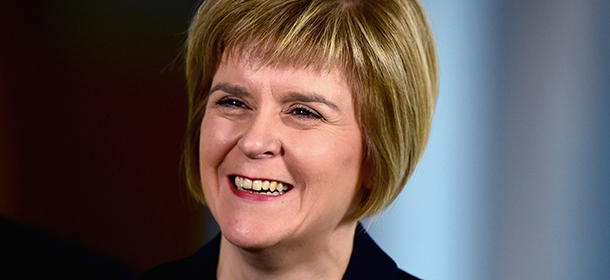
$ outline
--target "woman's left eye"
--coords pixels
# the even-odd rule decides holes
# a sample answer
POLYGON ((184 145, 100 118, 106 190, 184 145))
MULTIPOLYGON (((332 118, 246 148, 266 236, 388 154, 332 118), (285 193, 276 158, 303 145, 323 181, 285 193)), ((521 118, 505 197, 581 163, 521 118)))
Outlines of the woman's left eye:
POLYGON ((324 117, 316 111, 312 109, 303 107, 294 107, 288 112, 291 114, 296 116, 300 118, 320 119, 324 119, 324 117))

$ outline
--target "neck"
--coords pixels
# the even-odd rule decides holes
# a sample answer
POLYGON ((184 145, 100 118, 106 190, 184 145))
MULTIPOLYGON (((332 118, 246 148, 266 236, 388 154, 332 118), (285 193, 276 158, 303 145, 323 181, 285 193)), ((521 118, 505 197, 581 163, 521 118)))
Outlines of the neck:
POLYGON ((338 226, 333 232, 316 236, 302 242, 281 242, 271 247, 257 250, 245 250, 235 246, 222 237, 221 242, 219 260, 217 271, 217 279, 221 280, 228 279, 342 279, 348 265, 353 247, 353 241, 357 222, 338 226))

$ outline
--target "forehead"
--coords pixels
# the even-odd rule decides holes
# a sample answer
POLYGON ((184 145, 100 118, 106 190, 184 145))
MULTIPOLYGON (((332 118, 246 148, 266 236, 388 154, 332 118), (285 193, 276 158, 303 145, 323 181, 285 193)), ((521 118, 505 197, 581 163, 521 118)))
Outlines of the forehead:
POLYGON ((280 92, 306 92, 323 94, 332 97, 346 99, 351 101, 352 93, 352 88, 346 79, 343 71, 337 68, 330 70, 313 67, 297 66, 282 64, 272 64, 264 62, 260 59, 247 56, 224 55, 216 72, 213 78, 212 87, 220 83, 237 83, 243 86, 255 88, 267 88, 271 90, 277 90, 280 92))

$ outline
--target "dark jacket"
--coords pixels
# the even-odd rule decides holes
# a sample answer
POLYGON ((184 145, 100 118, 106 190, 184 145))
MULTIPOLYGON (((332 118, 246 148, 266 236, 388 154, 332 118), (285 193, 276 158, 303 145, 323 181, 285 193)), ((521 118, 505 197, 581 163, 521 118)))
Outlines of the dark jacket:
MULTIPOLYGON (((379 248, 359 224, 356 232, 352 254, 345 274, 343 279, 347 280, 364 279, 374 279, 378 280, 393 279, 397 279, 416 280, 417 278, 399 269, 393 260, 379 248)), ((220 233, 210 242, 190 257, 180 260, 160 265, 148 271, 143 274, 144 279, 156 280, 167 279, 216 279, 216 269, 218 264, 218 260, 220 244, 220 233)))

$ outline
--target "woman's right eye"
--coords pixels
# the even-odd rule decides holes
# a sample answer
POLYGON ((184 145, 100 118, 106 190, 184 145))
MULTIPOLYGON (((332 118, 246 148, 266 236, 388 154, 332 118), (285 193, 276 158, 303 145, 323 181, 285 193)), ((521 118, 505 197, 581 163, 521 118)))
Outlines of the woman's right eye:
POLYGON ((227 107, 243 108, 247 108, 247 106, 241 101, 237 99, 229 97, 223 97, 223 98, 217 101, 216 104, 219 105, 227 107))

